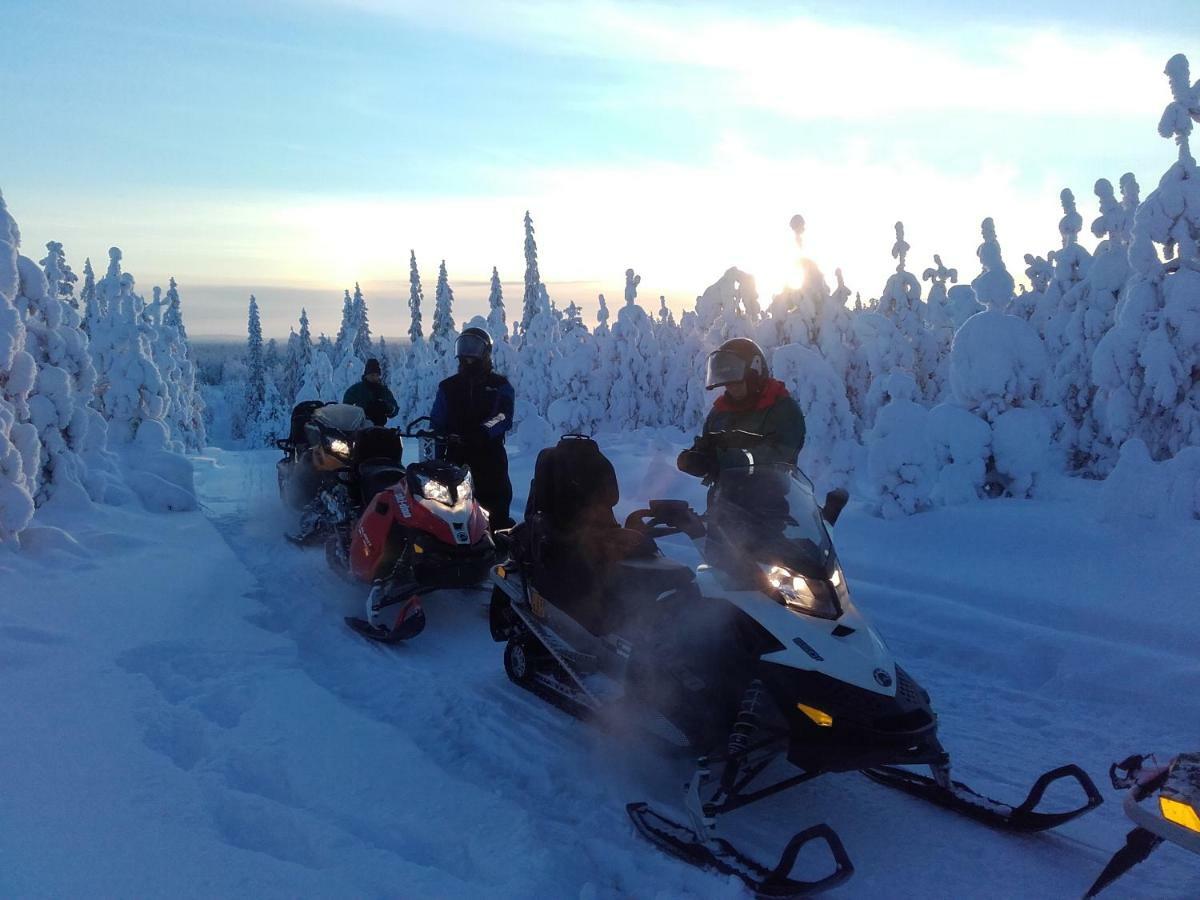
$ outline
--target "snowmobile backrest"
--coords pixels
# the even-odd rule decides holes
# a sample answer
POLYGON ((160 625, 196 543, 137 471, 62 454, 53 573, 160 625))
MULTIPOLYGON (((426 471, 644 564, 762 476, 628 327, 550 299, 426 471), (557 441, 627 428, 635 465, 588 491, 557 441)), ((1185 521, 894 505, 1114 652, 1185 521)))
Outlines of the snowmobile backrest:
POLYGON ((403 452, 403 441, 395 429, 384 427, 366 427, 358 433, 354 446, 354 461, 360 465, 368 461, 385 461, 397 466, 401 463, 403 452))
POLYGON ((306 441, 305 426, 309 421, 316 410, 325 405, 325 401, 314 400, 300 402, 294 406, 291 416, 289 436, 289 441, 294 445, 303 445, 306 441))
POLYGON ((542 449, 537 458, 525 513, 527 521, 539 515, 551 529, 563 536, 583 526, 618 525, 612 511, 619 500, 619 487, 614 467, 592 439, 580 437, 564 437, 553 447, 542 449))

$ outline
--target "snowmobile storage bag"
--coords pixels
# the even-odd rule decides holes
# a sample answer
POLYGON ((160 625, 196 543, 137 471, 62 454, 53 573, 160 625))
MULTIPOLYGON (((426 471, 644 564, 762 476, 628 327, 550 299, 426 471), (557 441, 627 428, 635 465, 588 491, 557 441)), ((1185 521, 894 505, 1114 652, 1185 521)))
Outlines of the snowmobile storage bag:
POLYGON ((301 401, 294 406, 291 416, 289 436, 288 440, 294 446, 303 447, 306 443, 306 439, 304 427, 316 410, 325 405, 324 401, 317 400, 301 401))

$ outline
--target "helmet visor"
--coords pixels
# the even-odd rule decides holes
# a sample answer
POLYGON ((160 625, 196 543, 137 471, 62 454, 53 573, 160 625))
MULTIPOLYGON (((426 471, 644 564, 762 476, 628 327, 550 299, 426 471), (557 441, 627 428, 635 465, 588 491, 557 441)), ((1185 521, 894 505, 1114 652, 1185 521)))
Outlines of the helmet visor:
POLYGON ((488 344, 483 338, 476 334, 463 334, 456 340, 455 356, 460 359, 476 359, 480 360, 486 357, 488 353, 488 344))
POLYGON ((708 356, 706 367, 706 389, 711 390, 732 383, 744 381, 746 377, 748 367, 746 362, 741 357, 730 351, 724 350, 716 350, 708 356))

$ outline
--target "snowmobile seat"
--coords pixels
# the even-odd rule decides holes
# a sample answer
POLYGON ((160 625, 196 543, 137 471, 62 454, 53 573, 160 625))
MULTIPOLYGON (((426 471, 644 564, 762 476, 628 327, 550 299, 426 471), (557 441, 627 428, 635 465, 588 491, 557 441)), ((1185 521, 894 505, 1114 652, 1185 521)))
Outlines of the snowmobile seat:
POLYGON ((406 473, 404 468, 389 461, 376 459, 360 465, 358 471, 361 497, 364 503, 370 502, 378 493, 391 487, 399 482, 404 478, 406 473))
POLYGON ((645 599, 651 600, 676 586, 688 584, 694 579, 688 567, 663 558, 652 540, 641 532, 621 527, 612 513, 620 495, 614 467, 590 438, 568 436, 538 454, 526 512, 536 588, 553 602, 563 608, 593 633, 602 634, 645 599))

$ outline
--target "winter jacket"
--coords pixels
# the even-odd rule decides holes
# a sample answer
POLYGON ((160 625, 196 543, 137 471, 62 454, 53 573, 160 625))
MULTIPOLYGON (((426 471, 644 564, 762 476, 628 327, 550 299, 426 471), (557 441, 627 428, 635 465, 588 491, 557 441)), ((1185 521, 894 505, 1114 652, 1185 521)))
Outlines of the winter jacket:
POLYGON ((343 397, 343 403, 357 406, 364 410, 367 417, 375 426, 383 426, 388 419, 396 415, 399 410, 395 397, 384 383, 372 383, 364 379, 348 388, 343 397))
POLYGON ((481 377, 472 377, 460 373, 443 380, 439 385, 431 413, 432 426, 435 431, 459 436, 467 450, 492 446, 503 446, 505 434, 512 428, 515 395, 512 387, 506 378, 492 371, 481 377))
POLYGON ((693 475, 710 477, 723 467, 745 465, 751 461, 758 464, 783 463, 795 465, 805 440, 806 428, 803 414, 783 383, 769 378, 762 391, 740 403, 733 401, 726 393, 718 397, 704 424, 703 435, 696 440, 692 448, 681 453, 678 463, 680 469, 693 475), (717 441, 711 437, 716 432, 746 431, 747 435, 728 435, 717 441))

